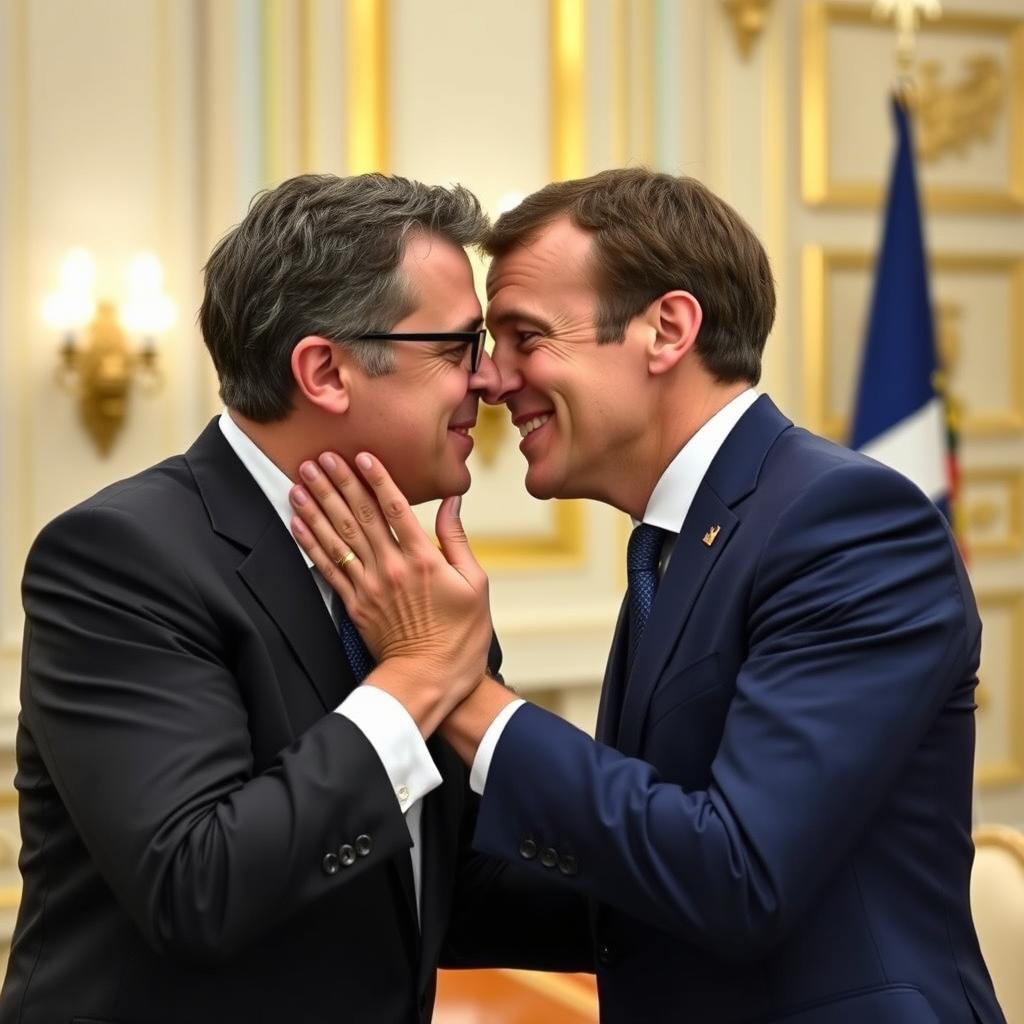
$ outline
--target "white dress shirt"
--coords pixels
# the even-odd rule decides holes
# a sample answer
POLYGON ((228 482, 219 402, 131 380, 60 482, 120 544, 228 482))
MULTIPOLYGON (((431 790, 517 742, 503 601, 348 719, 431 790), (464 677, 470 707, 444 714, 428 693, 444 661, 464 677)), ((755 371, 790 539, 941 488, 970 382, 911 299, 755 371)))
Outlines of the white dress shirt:
MULTIPOLYGON (((366 736, 380 758, 404 815, 413 843, 410 855, 418 910, 421 904, 420 892, 422 859, 421 834, 422 798, 441 784, 442 779, 416 723, 399 701, 382 689, 365 684, 357 687, 334 711, 351 720, 366 736)), ((293 483, 239 427, 226 411, 220 415, 219 426, 226 440, 266 497, 291 535, 290 525, 294 513, 288 497, 293 483)), ((296 541, 297 550, 311 572, 329 615, 332 607, 332 589, 296 541)), ((345 656, 339 640, 339 657, 345 656)))
MULTIPOLYGON (((664 573, 680 530, 699 487, 722 444, 744 414, 759 397, 755 389, 749 388, 734 398, 705 423, 682 448, 662 474, 650 497, 642 522, 662 528, 670 533, 664 545, 659 566, 659 575, 664 573)), ((470 787, 478 794, 483 794, 491 761, 502 732, 521 702, 515 705, 508 705, 494 720, 486 731, 475 756, 470 777, 470 787)))

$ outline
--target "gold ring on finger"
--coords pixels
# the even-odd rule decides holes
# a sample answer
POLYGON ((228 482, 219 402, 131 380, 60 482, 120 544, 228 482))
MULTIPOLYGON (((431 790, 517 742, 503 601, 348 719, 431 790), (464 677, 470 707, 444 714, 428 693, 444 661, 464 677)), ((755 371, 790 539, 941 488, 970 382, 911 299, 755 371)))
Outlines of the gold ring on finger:
POLYGON ((345 555, 336 561, 336 563, 340 568, 344 569, 352 562, 356 560, 356 556, 353 551, 349 550, 345 555))

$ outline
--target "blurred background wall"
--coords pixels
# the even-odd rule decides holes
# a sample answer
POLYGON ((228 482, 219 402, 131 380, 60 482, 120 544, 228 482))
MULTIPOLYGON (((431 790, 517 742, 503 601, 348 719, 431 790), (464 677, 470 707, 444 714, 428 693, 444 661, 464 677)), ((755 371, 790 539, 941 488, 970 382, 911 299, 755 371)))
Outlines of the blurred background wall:
MULTIPOLYGON (((253 192, 298 172, 386 170, 432 182, 460 181, 475 191, 492 214, 549 180, 633 162, 699 177, 736 206, 764 239, 779 285, 779 316, 767 349, 762 386, 790 416, 810 428, 843 440, 854 394, 893 139, 887 97, 894 78, 894 32, 862 3, 785 0, 0 0, 0 781, 0 849, 6 906, 16 901, 17 830, 11 780, 21 638, 19 577, 28 545, 47 519, 102 486, 186 447, 219 407, 213 375, 195 325, 204 259, 214 241, 241 217, 253 192), (73 373, 60 376, 62 328, 43 305, 61 283, 63 255, 76 245, 90 250, 95 263, 95 296, 128 308, 132 257, 141 250, 157 255, 175 320, 128 334, 133 349, 151 334, 156 360, 130 389, 123 427, 103 454, 81 421, 73 373)), ((919 161, 940 337, 960 421, 964 480, 959 515, 985 623, 977 760, 978 818, 1024 825, 1024 3, 1020 0, 946 0, 943 20, 922 30, 915 71, 922 98, 919 161)), ((465 520, 492 578, 494 611, 510 683, 588 729, 592 729, 604 661, 624 585, 625 518, 597 505, 534 502, 522 489, 523 465, 506 411, 482 409, 465 520)))

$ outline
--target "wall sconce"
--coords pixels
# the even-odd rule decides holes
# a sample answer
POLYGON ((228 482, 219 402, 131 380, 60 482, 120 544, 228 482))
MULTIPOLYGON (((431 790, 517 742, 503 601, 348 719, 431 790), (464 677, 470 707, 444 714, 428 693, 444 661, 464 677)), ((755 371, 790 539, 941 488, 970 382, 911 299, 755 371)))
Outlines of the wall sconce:
POLYGON ((119 313, 110 301, 96 302, 93 296, 96 277, 95 263, 89 253, 81 249, 69 251, 61 267, 59 290, 46 298, 43 311, 46 322, 63 335, 57 379, 62 388, 77 396, 83 423, 102 455, 108 454, 125 418, 133 378, 146 392, 156 392, 164 380, 157 360, 156 337, 166 331, 174 321, 174 305, 163 292, 162 271, 157 258, 148 252, 137 255, 128 266, 128 296, 119 313), (125 331, 141 336, 140 345, 131 348, 125 331))

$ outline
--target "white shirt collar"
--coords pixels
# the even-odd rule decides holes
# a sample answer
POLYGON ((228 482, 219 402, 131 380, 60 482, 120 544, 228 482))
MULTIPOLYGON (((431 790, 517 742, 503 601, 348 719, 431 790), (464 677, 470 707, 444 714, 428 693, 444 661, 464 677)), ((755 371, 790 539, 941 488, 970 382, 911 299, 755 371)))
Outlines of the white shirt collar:
MULTIPOLYGON (((219 418, 219 427, 226 440, 272 506, 291 536, 291 522, 294 515, 289 496, 293 483, 243 431, 231 417, 228 411, 224 409, 219 418)), ((309 569, 313 563, 296 541, 296 545, 309 569)))
POLYGON ((644 522, 675 533, 679 532, 698 489, 715 456, 729 434, 743 415, 760 396, 754 388, 749 388, 734 398, 702 426, 684 446, 665 470, 654 489, 643 517, 644 522))

